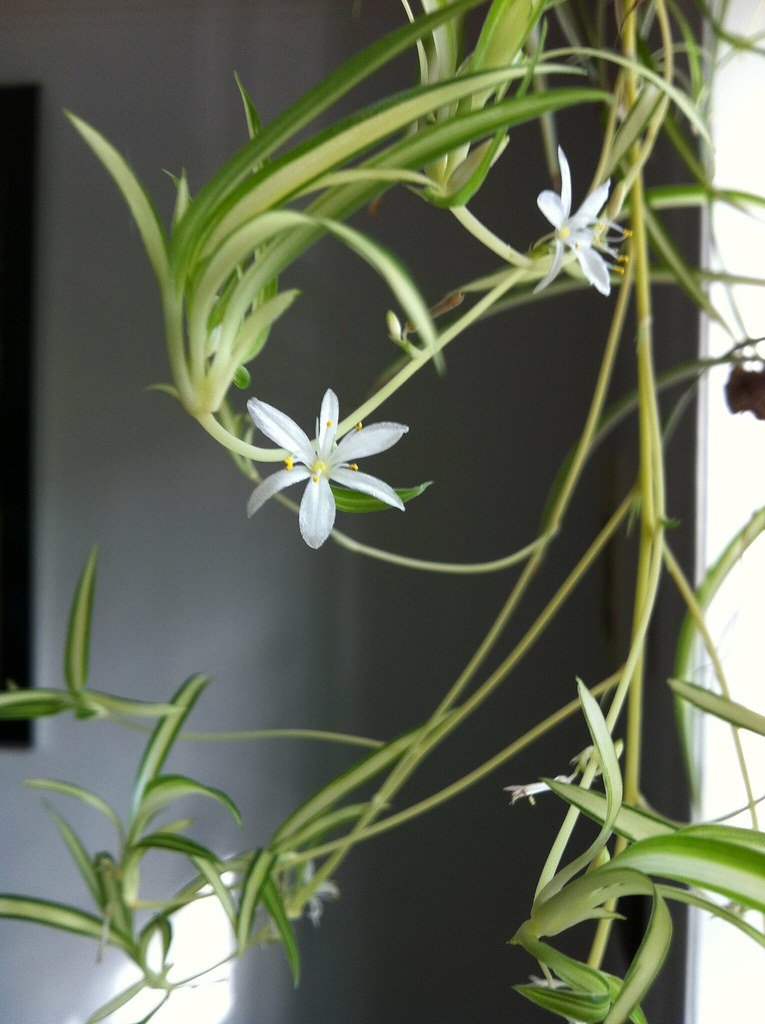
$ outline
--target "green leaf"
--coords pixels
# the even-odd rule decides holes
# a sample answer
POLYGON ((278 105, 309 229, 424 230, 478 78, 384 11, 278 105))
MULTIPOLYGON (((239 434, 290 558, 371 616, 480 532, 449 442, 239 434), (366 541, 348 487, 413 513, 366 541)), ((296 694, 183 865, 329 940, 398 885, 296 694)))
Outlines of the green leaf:
POLYGON ((251 932, 256 912, 262 896, 264 887, 269 878, 270 871, 275 858, 274 854, 269 850, 259 850, 252 858, 250 865, 242 881, 242 887, 238 914, 236 922, 236 930, 237 946, 240 951, 245 949, 251 932))
MULTIPOLYGON (((748 548, 765 529, 765 506, 755 512, 747 523, 731 540, 717 559, 709 568, 695 594, 698 605, 702 611, 706 610, 730 572, 748 548)), ((694 713, 692 704, 678 696, 675 701, 676 722, 680 738, 693 798, 697 802, 700 789, 699 769, 693 750, 694 713)), ((685 617, 679 634, 674 666, 674 675, 677 679, 686 680, 693 670, 696 629, 694 618, 689 612, 685 617)))
POLYGON ((100 133, 72 113, 67 112, 70 121, 111 175, 126 201, 140 233, 150 261, 161 287, 165 286, 169 276, 167 246, 164 232, 154 207, 135 174, 120 154, 100 133))
POLYGON ((314 794, 285 820, 273 835, 272 847, 277 853, 291 848, 293 838, 303 827, 335 804, 346 795, 372 779, 403 755, 421 733, 421 729, 416 729, 401 736, 361 759, 314 794))
POLYGON ((202 690, 209 681, 209 677, 199 674, 189 677, 173 698, 171 703, 178 713, 162 719, 155 728, 144 753, 134 784, 132 804, 134 815, 141 805, 147 785, 159 774, 177 735, 202 690))
MULTIPOLYGON (((632 842, 658 835, 672 834, 678 827, 668 820, 657 815, 622 803, 613 824, 613 831, 632 842)), ((607 819, 607 798, 604 794, 591 790, 586 790, 574 784, 563 783, 552 779, 544 779, 554 793, 571 805, 576 807, 595 821, 601 824, 607 819)))
POLYGON ((138 948, 139 962, 144 970, 148 972, 149 968, 147 959, 149 946, 154 937, 158 936, 160 940, 161 956, 161 966, 165 965, 172 940, 173 934, 172 926, 169 919, 165 915, 160 914, 149 921, 140 932, 138 940, 138 948))
POLYGON ((300 965, 299 954, 292 926, 289 920, 280 894, 272 878, 268 877, 265 881, 262 890, 263 903, 272 921, 280 934, 290 968, 295 988, 298 984, 300 976, 300 965))
POLYGON ((702 687, 677 679, 669 679, 668 684, 675 694, 701 710, 740 728, 765 736, 765 716, 758 714, 747 707, 702 687))
POLYGON ((259 354, 266 342, 271 326, 279 318, 289 309, 300 293, 296 288, 276 295, 259 306, 246 318, 237 334, 236 342, 233 352, 233 361, 243 365, 249 362, 259 354))
POLYGON ((123 833, 122 824, 118 816, 108 803, 95 793, 85 788, 75 784, 58 780, 46 778, 25 779, 24 785, 32 788, 41 789, 66 795, 74 798, 94 808, 106 816, 114 826, 118 836, 122 842, 123 833))
POLYGON ((604 872, 613 867, 629 867, 643 873, 666 878, 719 893, 745 906, 765 912, 765 853, 748 847, 730 839, 710 838, 699 835, 687 834, 687 830, 680 830, 673 835, 650 838, 630 846, 599 871, 604 872))
POLYGON ((66 710, 71 710, 73 706, 71 696, 60 691, 51 689, 20 689, 7 692, 0 693, 0 720, 25 719, 54 715, 66 710))
POLYGON ((65 654, 64 671, 67 686, 71 693, 77 696, 87 683, 93 597, 97 565, 97 546, 93 546, 89 554, 85 566, 80 576, 71 609, 65 654))
POLYGON ((174 774, 157 777, 150 781, 145 788, 143 798, 135 815, 131 831, 135 834, 147 825, 151 819, 173 800, 191 796, 204 796, 214 799, 227 808, 238 825, 242 825, 241 814, 233 801, 221 790, 207 786, 185 776, 174 774))
MULTIPOLYGON (((392 506, 370 496, 335 485, 331 485, 337 509, 342 512, 363 513, 389 510, 392 506)), ((394 488, 395 492, 405 504, 419 496, 431 485, 433 481, 428 481, 419 485, 408 488, 394 488)))
POLYGON ((606 790, 606 816, 598 836, 582 854, 556 874, 538 893, 537 899, 543 903, 560 890, 566 883, 587 866, 590 862, 604 847, 612 832, 623 799, 623 787, 617 754, 608 727, 597 702, 583 683, 578 679, 577 690, 587 724, 595 746, 606 790))
POLYGON ((238 73, 234 72, 234 78, 242 100, 250 141, 258 136, 262 130, 263 126, 255 105, 249 94, 242 83, 238 73))
POLYGON ((210 861, 196 857, 192 859, 199 872, 209 884, 236 932, 236 909, 230 892, 223 881, 220 872, 210 861))
POLYGON ((306 93, 259 133, 253 141, 235 154, 216 174, 201 191, 171 244, 173 258, 180 276, 184 275, 192 255, 202 236, 212 225, 211 212, 231 190, 268 156, 357 85, 438 26, 458 17, 485 0, 457 0, 451 5, 396 30, 352 58, 306 93))
POLYGON ((136 996, 147 988, 147 982, 143 977, 119 993, 88 1017, 85 1024, 96 1024, 104 1020, 130 1001, 136 996))
POLYGON ((655 894, 650 920, 643 939, 627 973, 622 987, 606 1019, 606 1024, 623 1024, 638 1005, 650 987, 660 970, 668 953, 672 935, 672 922, 665 902, 660 895, 655 894))
POLYGON ((153 702, 143 702, 126 698, 118 697, 98 691, 87 690, 83 699, 84 707, 91 709, 98 713, 121 717, 155 718, 178 714, 178 708, 172 704, 153 702))
POLYGON ((662 93, 657 87, 650 83, 645 83, 641 90, 636 103, 631 107, 627 116, 617 131, 611 148, 609 152, 609 158, 603 170, 603 179, 607 178, 615 172, 633 145, 639 138, 646 125, 653 115, 662 99, 662 93))
POLYGON ((200 843, 182 836, 162 831, 158 831, 136 841, 132 845, 132 850, 141 850, 158 849, 181 854, 194 859, 203 859, 215 864, 220 863, 220 859, 211 851, 200 843))
POLYGON ((658 884, 655 889, 666 899, 671 899, 692 906, 710 913, 738 929, 765 948, 765 935, 758 929, 749 923, 742 917, 716 902, 707 899, 693 892, 671 886, 658 884))
POLYGON ((589 993, 581 993, 532 985, 516 985, 513 989, 535 1004, 563 1017, 587 1024, 597 1024, 603 1020, 609 1008, 610 1002, 608 995, 600 995, 589 993))
POLYGON ((91 858, 77 834, 68 822, 50 805, 46 803, 46 808, 68 848, 77 867, 98 908, 103 911, 102 888, 91 858))
POLYGON ((315 843, 322 840, 328 834, 343 825, 359 818, 368 806, 365 802, 344 807, 320 816, 312 821, 303 828, 291 834, 290 842, 293 849, 297 849, 309 843, 315 843))
POLYGON ((130 952, 131 948, 128 938, 111 928, 105 929, 103 921, 74 907, 50 901, 19 896, 0 894, 0 917, 27 921, 85 936, 101 941, 106 934, 110 943, 130 952))

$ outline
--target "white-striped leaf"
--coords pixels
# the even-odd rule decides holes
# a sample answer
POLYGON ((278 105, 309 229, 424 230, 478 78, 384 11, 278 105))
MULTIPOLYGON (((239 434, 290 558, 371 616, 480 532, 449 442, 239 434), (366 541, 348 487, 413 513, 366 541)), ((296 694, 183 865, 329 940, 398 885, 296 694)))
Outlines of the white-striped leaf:
POLYGON ((85 687, 87 681, 90 643, 90 634, 93 598, 97 565, 97 546, 93 546, 89 554, 85 566, 80 576, 71 608, 65 653, 64 673, 67 686, 72 693, 76 695, 85 687))
POLYGON ((252 858, 250 865, 242 881, 242 887, 236 925, 237 948, 241 951, 246 947, 250 935, 257 910, 262 898, 263 890, 275 858, 273 853, 268 850, 259 850, 252 858))

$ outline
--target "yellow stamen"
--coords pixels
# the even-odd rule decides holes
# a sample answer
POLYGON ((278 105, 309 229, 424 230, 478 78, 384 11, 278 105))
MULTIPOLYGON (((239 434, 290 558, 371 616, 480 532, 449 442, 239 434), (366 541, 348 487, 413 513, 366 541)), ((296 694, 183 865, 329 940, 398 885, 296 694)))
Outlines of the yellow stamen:
POLYGON ((333 425, 333 421, 331 420, 327 420, 327 424, 326 422, 327 427, 332 427, 333 425))
POLYGON ((314 475, 312 478, 312 479, 314 483, 318 483, 319 479, 319 477, 318 475, 314 475))
POLYGON ((625 271, 624 267, 620 265, 616 265, 611 268, 620 275, 624 275, 625 271))
POLYGON ((632 229, 624 229, 623 232, 625 238, 631 238, 633 234, 633 233, 632 229))
POLYGON ((349 463, 349 468, 354 471, 358 471, 359 466, 355 463, 349 463))
POLYGON ((570 234, 570 228, 564 226, 558 232, 558 237, 562 239, 567 238, 570 234))
POLYGON ((630 260, 630 256, 625 254, 619 256, 617 262, 624 264, 628 264, 630 260))
POLYGON ((359 432, 362 428, 362 422, 358 422, 356 425, 355 429, 359 432))
POLYGON ((292 457, 288 456, 285 460, 285 466, 288 471, 293 469, 294 461, 292 457))

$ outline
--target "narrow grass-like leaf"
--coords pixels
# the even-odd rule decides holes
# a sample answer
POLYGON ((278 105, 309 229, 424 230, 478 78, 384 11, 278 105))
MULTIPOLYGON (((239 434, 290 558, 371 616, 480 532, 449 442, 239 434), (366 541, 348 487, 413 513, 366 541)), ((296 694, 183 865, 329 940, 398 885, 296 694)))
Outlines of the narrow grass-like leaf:
POLYGON ((233 360, 241 365, 249 362, 259 354, 266 342, 270 329, 275 322, 279 318, 289 309, 300 293, 296 288, 278 294, 265 302, 253 311, 244 323, 237 336, 236 343, 233 353, 233 360))
POLYGON ((209 681, 209 677, 198 674, 189 678, 181 687, 171 702, 179 713, 164 717, 155 728, 144 753, 135 781, 132 800, 133 814, 139 809, 146 787, 160 772, 175 739, 185 719, 192 708, 202 690, 209 681))
MULTIPOLYGON (((765 530, 765 506, 755 512, 750 519, 731 540, 720 555, 707 571, 695 594, 697 603, 702 611, 707 609, 732 569, 748 548, 765 530)), ((676 721, 693 799, 698 802, 700 786, 698 759, 694 756, 693 733, 695 712, 692 704, 678 696, 675 701, 676 721)), ((675 656, 674 677, 684 681, 691 677, 694 667, 694 643, 696 636, 696 626, 693 616, 688 612, 685 617, 680 631, 675 656)))
POLYGON ((97 1024, 113 1014, 147 988, 147 982, 143 977, 116 995, 87 1018, 85 1024, 97 1024))
POLYGON ((538 901, 544 902, 560 890, 566 883, 587 866, 605 845, 612 832, 623 799, 623 785, 616 751, 607 725, 597 702, 583 683, 578 680, 577 691, 598 758, 606 791, 606 816, 598 835, 584 852, 556 874, 538 893, 538 901))
POLYGON ((646 83, 641 90, 637 102, 631 107, 627 116, 616 133, 603 174, 604 179, 614 173, 633 145, 637 141, 646 125, 653 115, 662 99, 662 94, 659 89, 650 83, 646 83))
POLYGON ((109 942, 130 952, 131 947, 128 939, 113 928, 105 930, 103 921, 74 907, 51 901, 13 895, 0 894, 0 917, 27 921, 85 936, 100 941, 106 933, 109 942))
POLYGON ((80 576, 71 608, 65 653, 64 672, 66 683, 69 690, 76 695, 85 687, 87 681, 90 643, 90 635, 93 599, 97 565, 97 546, 93 546, 89 554, 85 566, 80 576))
POLYGON ((765 912, 765 853, 725 840, 685 834, 685 830, 680 830, 673 835, 646 839, 629 847, 612 860, 611 864, 600 871, 613 867, 628 867, 644 873, 674 880, 722 894, 745 906, 765 912))
POLYGON ((138 948, 139 960, 144 970, 150 970, 148 959, 149 946, 155 936, 159 938, 161 951, 160 964, 164 966, 172 940, 173 934, 172 926, 169 919, 163 915, 158 915, 150 920, 142 929, 138 938, 138 948))
MULTIPOLYGON (((677 830, 677 826, 655 814, 622 803, 613 823, 613 831, 632 842, 653 836, 670 834, 677 830)), ((553 792, 571 805, 576 807, 596 822, 603 824, 608 814, 606 795, 596 791, 583 789, 577 785, 564 783, 551 779, 544 780, 553 792)))
POLYGON ((103 911, 102 889, 91 858, 79 837, 69 823, 50 805, 46 803, 46 808, 68 848, 73 859, 97 907, 103 911))
MULTIPOLYGON (((385 139, 394 135, 432 111, 471 95, 494 88, 525 73, 525 68, 504 68, 464 76, 447 82, 412 89, 379 102, 325 130, 287 154, 264 167, 255 175, 243 181, 225 200, 216 214, 217 221, 203 252, 210 253, 242 223, 257 214, 278 206, 319 177, 368 151, 385 139)), ((510 100, 510 104, 524 101, 510 100)), ((540 71, 548 69, 541 65, 540 71)))
POLYGON ((233 801, 221 790, 207 786, 185 776, 174 774, 157 777, 147 784, 141 804, 135 816, 132 828, 133 835, 145 827, 154 816, 173 800, 191 796, 204 796, 214 799, 227 808, 238 825, 242 825, 241 814, 233 801))
POLYGON ((280 851, 290 847, 293 836, 307 824, 334 805, 345 796, 373 778, 398 759, 414 743, 422 730, 416 729, 399 737, 358 761, 348 769, 320 789, 286 819, 273 835, 272 846, 274 850, 280 851))
POLYGON ((725 922, 742 931, 745 935, 759 944, 765 949, 765 934, 759 929, 750 924, 741 915, 733 913, 724 906, 688 890, 667 885, 657 884, 656 889, 664 898, 680 902, 708 912, 725 922))
POLYGON ((115 696, 98 691, 87 690, 84 699, 84 706, 99 713, 122 717, 158 718, 179 713, 179 709, 172 704, 156 702, 144 702, 115 696))
MULTIPOLYGON (((370 496, 331 484, 331 487, 337 509, 342 512, 359 513, 375 512, 389 510, 392 506, 370 496)), ((406 488, 394 488, 395 492, 405 504, 421 495, 433 482, 428 481, 414 487, 406 488)))
POLYGON ((336 829, 349 822, 356 820, 367 808, 367 803, 358 803, 332 811, 315 819, 303 828, 291 834, 290 841, 292 848, 296 849, 311 842, 315 843, 321 841, 327 835, 336 829))
POLYGON ((282 146, 298 132, 358 84, 437 27, 454 19, 486 0, 455 0, 457 1, 391 33, 352 58, 309 91, 262 130, 252 142, 230 158, 200 192, 172 244, 173 258, 180 276, 185 274, 190 258, 202 235, 212 226, 211 213, 224 197, 273 151, 282 146))
POLYGON ((237 914, 233 899, 229 890, 223 881, 220 873, 216 867, 207 860, 200 858, 192 858, 195 866, 211 887, 215 895, 219 901, 235 932, 236 932, 236 920, 237 914))
POLYGON ((642 942, 628 970, 622 987, 606 1019, 606 1024, 621 1024, 628 1019, 633 1009, 638 1005, 658 974, 668 953, 672 935, 672 921, 665 902, 660 895, 655 894, 650 920, 642 942))
POLYGON ((300 965, 299 954, 292 926, 287 915, 282 898, 272 878, 268 877, 263 885, 262 896, 264 905, 281 938, 292 976, 295 987, 298 985, 300 976, 300 965))
POLYGON ((79 785, 59 780, 44 778, 25 779, 24 785, 32 788, 41 789, 66 795, 74 798, 94 808, 106 816, 114 826, 121 841, 123 833, 122 823, 114 810, 105 800, 95 793, 79 785))
POLYGON ((68 694, 58 690, 50 689, 19 689, 0 693, 0 720, 21 719, 28 719, 53 715, 73 708, 72 698, 68 694))
POLYGON ((275 858, 273 853, 269 850, 259 850, 253 857, 249 867, 243 879, 236 928, 237 947, 240 951, 246 947, 252 928, 258 906, 262 898, 263 890, 275 858))
POLYGON ((250 140, 253 140, 262 130, 263 126, 255 105, 251 97, 242 82, 238 74, 235 72, 234 77, 243 105, 250 140))
POLYGON ((132 850, 146 850, 153 849, 164 850, 181 854, 194 859, 205 859, 214 864, 220 863, 220 859, 210 850, 198 842, 176 834, 159 831, 142 838, 132 844, 132 850))
POLYGON ((569 1020, 575 1020, 584 1024, 597 1024, 603 1020, 608 1010, 610 1003, 609 996, 590 993, 581 993, 532 985, 515 985, 514 990, 533 1003, 569 1020))
POLYGON ((758 714, 747 707, 702 687, 677 679, 669 679, 668 684, 677 696, 689 702, 699 709, 737 727, 765 736, 765 716, 758 714))
POLYGON ((150 261, 161 286, 164 286, 168 279, 168 259, 165 235, 154 206, 132 170, 120 154, 99 132, 75 115, 67 112, 70 121, 105 167, 116 183, 127 203, 143 241, 150 261))

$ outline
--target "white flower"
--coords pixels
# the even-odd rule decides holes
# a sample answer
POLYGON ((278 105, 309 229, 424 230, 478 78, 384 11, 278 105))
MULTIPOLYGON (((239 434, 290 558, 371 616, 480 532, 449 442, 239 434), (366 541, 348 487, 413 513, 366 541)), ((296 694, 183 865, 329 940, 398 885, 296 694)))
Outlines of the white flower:
POLYGON ((326 541, 333 527, 336 509, 330 481, 334 481, 343 487, 365 493, 403 511, 403 502, 390 486, 373 476, 360 472, 352 460, 379 453, 393 446, 408 430, 407 426, 394 423, 379 423, 363 428, 360 423, 336 445, 335 438, 339 415, 338 399, 332 390, 327 390, 323 399, 317 427, 317 437, 313 442, 290 417, 262 401, 249 399, 247 408, 257 428, 276 444, 291 454, 285 461, 286 468, 272 474, 257 486, 248 500, 247 512, 250 517, 271 497, 288 485, 308 480, 300 506, 299 523, 301 534, 309 547, 318 548, 326 541))
POLYGON ((537 202, 541 211, 554 227, 554 255, 551 269, 533 291, 539 292, 554 280, 560 272, 566 247, 574 252, 585 278, 604 296, 610 293, 609 265, 604 256, 608 257, 618 265, 613 268, 623 273, 623 268, 617 264, 625 262, 627 258, 621 258, 612 243, 620 244, 628 234, 615 222, 603 220, 599 216, 607 200, 610 187, 610 179, 601 184, 584 201, 575 213, 571 215, 571 176, 568 162, 562 148, 558 146, 558 156, 561 179, 561 195, 547 189, 539 194, 537 202), (609 228, 617 232, 616 238, 606 234, 609 228))
MULTIPOLYGON (((339 898, 340 892, 336 884, 329 879, 321 882, 307 902, 306 907, 306 913, 315 928, 319 926, 323 910, 323 905, 322 901, 335 900, 339 898)), ((304 885, 310 882, 315 872, 313 862, 308 861, 302 879, 304 885)))
MULTIPOLYGON (((539 782, 530 784, 514 785, 504 787, 504 791, 512 792, 511 802, 511 806, 522 799, 528 799, 531 806, 535 805, 535 796, 550 791, 548 783, 539 782)), ((576 772, 568 776, 562 775, 555 776, 553 780, 570 784, 576 777, 576 772)))

